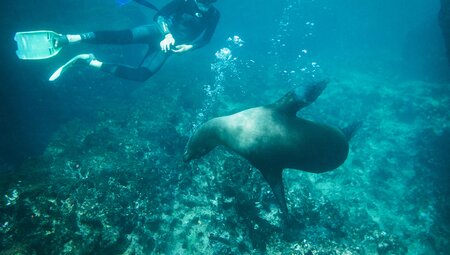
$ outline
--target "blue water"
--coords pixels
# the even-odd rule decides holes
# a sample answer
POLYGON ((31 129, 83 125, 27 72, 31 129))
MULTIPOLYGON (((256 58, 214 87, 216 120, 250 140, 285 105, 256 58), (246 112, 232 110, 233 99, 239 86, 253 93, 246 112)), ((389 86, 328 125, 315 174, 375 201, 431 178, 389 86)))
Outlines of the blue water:
MULTIPOLYGON (((143 83, 127 81, 88 68, 78 67, 71 70, 54 84, 47 81, 52 72, 77 53, 94 53, 100 60, 137 65, 145 51, 145 47, 78 44, 66 47, 54 58, 38 61, 20 61, 15 56, 14 32, 47 29, 63 33, 76 33, 108 29, 124 29, 152 22, 154 12, 131 1, 82 0, 58 2, 44 0, 39 2, 21 1, 4 3, 0 17, 2 26, 0 107, 0 254, 340 254, 446 254, 450 248, 449 196, 450 92, 450 68, 437 18, 440 5, 439 0, 427 1, 319 1, 309 0, 257 1, 219 0, 216 5, 221 13, 221 20, 212 41, 204 48, 179 56, 173 56, 156 75, 143 83), (298 113, 301 117, 341 127, 358 119, 364 123, 350 144, 351 148, 347 161, 335 171, 319 175, 290 170, 284 172, 285 192, 290 212, 297 222, 290 231, 283 230, 279 211, 269 187, 258 171, 241 158, 223 148, 218 148, 203 158, 188 164, 181 160, 189 136, 204 122, 209 119, 273 102, 290 90, 301 88, 302 84, 323 79, 331 80, 327 88, 315 103, 298 113), (242 40, 235 43, 233 35, 242 40)), ((151 1, 160 8, 167 1, 151 1)))
POLYGON ((116 4, 119 6, 124 6, 129 4, 133 1, 129 0, 116 0, 116 4))

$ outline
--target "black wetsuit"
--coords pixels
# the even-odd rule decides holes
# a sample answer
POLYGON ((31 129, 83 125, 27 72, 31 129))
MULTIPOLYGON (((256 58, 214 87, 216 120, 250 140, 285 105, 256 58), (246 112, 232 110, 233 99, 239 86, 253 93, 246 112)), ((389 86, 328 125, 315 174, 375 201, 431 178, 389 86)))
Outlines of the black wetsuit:
MULTIPOLYGON (((141 26, 129 30, 113 31, 98 31, 85 34, 82 34, 83 41, 102 44, 147 44, 149 48, 144 58, 138 67, 134 67, 116 64, 104 63, 101 68, 104 71, 126 79, 141 81, 145 81, 160 69, 169 56, 172 54, 171 51, 163 52, 160 47, 160 42, 164 39, 164 35, 156 21, 155 23, 141 26)), ((169 29, 175 40, 175 45, 184 44, 194 45, 192 49, 200 48, 209 42, 214 32, 220 16, 219 11, 215 8, 212 5, 207 12, 201 12, 198 8, 194 0, 174 0, 162 8, 155 16, 155 22, 161 15, 168 25, 169 29)))

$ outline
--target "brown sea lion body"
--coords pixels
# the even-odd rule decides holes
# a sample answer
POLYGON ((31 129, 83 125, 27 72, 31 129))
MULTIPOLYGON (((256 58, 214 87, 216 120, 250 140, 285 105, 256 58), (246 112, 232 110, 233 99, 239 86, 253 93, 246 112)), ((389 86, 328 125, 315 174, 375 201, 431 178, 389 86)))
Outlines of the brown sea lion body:
POLYGON ((286 168, 296 169, 316 173, 330 171, 340 166, 346 159, 349 151, 348 138, 340 129, 330 126, 296 117, 296 112, 303 107, 307 106, 319 96, 324 87, 317 93, 309 96, 311 101, 300 99, 294 92, 290 92, 273 104, 252 108, 227 116, 211 119, 200 127, 193 135, 188 143, 184 157, 185 161, 201 157, 218 145, 222 145, 230 149, 246 159, 261 172, 270 185, 280 205, 283 212, 287 214, 287 209, 284 194, 284 188, 282 180, 282 171, 286 168))

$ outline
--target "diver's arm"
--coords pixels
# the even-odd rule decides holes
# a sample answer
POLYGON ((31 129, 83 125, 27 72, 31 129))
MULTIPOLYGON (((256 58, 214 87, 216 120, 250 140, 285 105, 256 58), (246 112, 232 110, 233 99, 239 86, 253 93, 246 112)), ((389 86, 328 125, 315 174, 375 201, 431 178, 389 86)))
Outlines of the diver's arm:
POLYGON ((160 46, 162 51, 166 52, 171 49, 172 46, 175 45, 175 40, 169 29, 168 23, 166 21, 163 16, 159 16, 157 19, 157 22, 161 32, 164 36, 164 39, 160 42, 160 46))
POLYGON ((169 17, 174 13, 179 12, 180 9, 183 8, 184 2, 183 0, 174 0, 162 8, 154 17, 154 19, 158 25, 159 28, 161 32, 165 37, 164 38, 160 43, 161 50, 165 52, 166 52, 171 49, 172 46, 175 45, 175 40, 169 29, 169 22, 167 17, 169 17))
POLYGON ((193 47, 193 45, 189 44, 179 44, 181 45, 176 45, 174 50, 173 48, 172 51, 172 52, 177 53, 183 53, 188 51, 192 49, 193 47))
POLYGON ((185 1, 183 0, 175 0, 170 2, 158 11, 153 18, 154 20, 159 26, 161 30, 164 34, 166 34, 170 32, 168 29, 170 17, 174 14, 179 12, 182 11, 185 5, 185 1))
POLYGON ((211 18, 211 19, 208 26, 203 32, 199 38, 195 40, 192 44, 192 49, 196 49, 202 47, 208 43, 211 39, 214 33, 220 18, 220 14, 219 11, 215 10, 215 12, 211 18))
POLYGON ((158 16, 156 21, 160 30, 162 34, 166 35, 171 33, 169 29, 169 25, 165 18, 162 16, 158 16))
POLYGON ((191 44, 185 44, 177 45, 176 44, 175 49, 170 49, 175 53, 183 53, 191 50, 200 48, 207 44, 211 39, 213 35, 218 22, 218 16, 211 25, 206 28, 197 40, 196 40, 191 44))

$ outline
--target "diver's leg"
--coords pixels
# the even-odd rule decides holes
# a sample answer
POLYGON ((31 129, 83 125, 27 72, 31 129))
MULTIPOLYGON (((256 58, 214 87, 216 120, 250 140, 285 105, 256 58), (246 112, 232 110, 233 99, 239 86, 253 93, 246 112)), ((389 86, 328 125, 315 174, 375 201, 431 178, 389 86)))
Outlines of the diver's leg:
POLYGON ((55 41, 55 47, 60 47, 70 43, 84 42, 98 44, 132 44, 134 43, 151 44, 159 43, 163 38, 163 36, 156 25, 144 25, 132 29, 113 31, 98 31, 79 34, 70 34, 62 36, 55 41))
POLYGON ((145 81, 156 73, 162 66, 170 55, 170 53, 165 53, 159 50, 154 51, 150 51, 139 67, 134 67, 109 63, 104 63, 97 60, 92 60, 89 65, 97 68, 103 71, 114 75, 122 78, 137 81, 145 81))
POLYGON ((104 63, 94 58, 85 61, 86 63, 91 66, 119 77, 131 80, 140 81, 145 81, 160 69, 170 55, 172 53, 166 53, 160 50, 159 43, 163 36, 156 25, 148 25, 137 27, 131 30, 113 31, 100 31, 87 33, 73 36, 71 35, 63 36, 72 42, 76 42, 83 41, 91 43, 97 43, 124 44, 137 43, 148 44, 149 49, 144 59, 138 67, 134 67, 109 63, 104 63))
POLYGON ((54 44, 55 48, 62 47, 66 45, 81 42, 93 43, 98 44, 125 44, 132 43, 132 34, 131 30, 121 30, 119 31, 101 31, 91 32, 79 34, 71 34, 63 35, 58 38, 56 38, 54 44))
POLYGON ((147 69, 148 68, 138 67, 134 67, 123 65, 113 64, 107 63, 103 63, 99 69, 103 71, 114 75, 118 77, 130 80, 136 81, 140 81, 142 82, 153 76, 154 73, 147 69))

